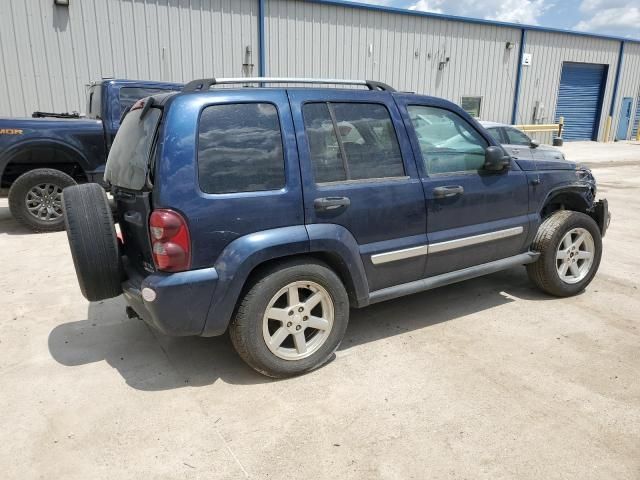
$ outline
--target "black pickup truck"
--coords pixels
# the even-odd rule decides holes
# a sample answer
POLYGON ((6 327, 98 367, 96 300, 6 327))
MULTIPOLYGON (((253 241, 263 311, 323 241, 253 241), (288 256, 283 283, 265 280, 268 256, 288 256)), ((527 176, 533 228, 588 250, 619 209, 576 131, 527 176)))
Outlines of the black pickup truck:
POLYGON ((81 182, 101 182, 108 152, 119 127, 122 114, 139 99, 154 94, 181 89, 182 85, 178 84, 144 81, 108 79, 93 83, 88 90, 86 115, 34 112, 33 118, 0 118, 0 183, 2 188, 9 188, 9 205, 12 215, 19 221, 36 231, 55 231, 64 229, 61 195, 63 188, 81 182))

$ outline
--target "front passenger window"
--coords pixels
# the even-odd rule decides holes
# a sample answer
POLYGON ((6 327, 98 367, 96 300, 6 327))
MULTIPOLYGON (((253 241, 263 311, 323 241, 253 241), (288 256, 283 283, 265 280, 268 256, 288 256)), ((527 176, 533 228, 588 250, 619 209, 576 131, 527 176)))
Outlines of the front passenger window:
POLYGON ((421 106, 408 106, 408 110, 419 144, 426 170, 429 175, 457 172, 477 171, 483 167, 485 159, 485 150, 488 145, 487 141, 470 125, 460 116, 450 111, 441 108, 421 106))

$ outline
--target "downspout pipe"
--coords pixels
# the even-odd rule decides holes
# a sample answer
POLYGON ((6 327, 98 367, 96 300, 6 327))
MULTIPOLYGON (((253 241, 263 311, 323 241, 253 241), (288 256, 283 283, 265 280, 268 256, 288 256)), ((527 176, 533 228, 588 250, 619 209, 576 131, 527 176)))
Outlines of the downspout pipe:
MULTIPOLYGON (((625 42, 621 40, 617 65, 611 102, 608 116, 605 123, 605 134, 603 138, 604 142, 608 142, 612 132, 613 118, 616 103, 621 71, 623 60, 624 54, 624 50, 625 42)), ((614 138, 615 140, 615 133, 614 138)))
POLYGON ((259 61, 258 72, 260 77, 266 77, 266 72, 265 33, 265 0, 258 0, 258 45, 259 61))
POLYGON ((517 124, 517 115, 518 111, 520 90, 521 82, 523 57, 526 43, 527 30, 524 27, 521 31, 521 36, 517 69, 515 84, 514 96, 513 111, 512 109, 511 124, 517 124))
POLYGON ((619 54, 617 66, 616 71, 615 81, 612 95, 612 99, 610 107, 609 115, 612 117, 615 109, 615 103, 616 103, 619 84, 622 65, 623 63, 624 52, 625 42, 621 40, 620 45, 619 54))

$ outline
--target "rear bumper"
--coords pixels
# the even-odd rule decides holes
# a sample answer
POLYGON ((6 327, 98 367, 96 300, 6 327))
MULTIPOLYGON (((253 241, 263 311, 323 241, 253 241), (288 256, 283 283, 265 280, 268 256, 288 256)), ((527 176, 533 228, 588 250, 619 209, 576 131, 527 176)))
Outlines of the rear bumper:
POLYGON ((215 268, 210 268, 174 273, 164 273, 156 272, 144 277, 131 269, 127 268, 128 279, 122 285, 124 296, 127 302, 146 323, 167 335, 177 336, 200 335, 203 331, 214 290, 218 282, 218 275, 215 268), (143 289, 151 289, 155 294, 155 298, 151 300, 144 300, 143 295, 143 289))

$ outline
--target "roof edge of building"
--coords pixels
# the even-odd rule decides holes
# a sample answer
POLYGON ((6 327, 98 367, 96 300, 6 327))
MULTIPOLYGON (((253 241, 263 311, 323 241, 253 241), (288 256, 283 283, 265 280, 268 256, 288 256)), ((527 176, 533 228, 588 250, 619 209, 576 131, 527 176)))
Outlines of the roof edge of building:
POLYGON ((640 39, 614 36, 589 32, 557 28, 545 27, 538 25, 523 24, 484 19, 443 14, 379 5, 369 4, 348 0, 304 0, 305 2, 362 9, 391 13, 424 17, 453 21, 478 24, 497 26, 509 28, 524 29, 530 31, 536 31, 565 34, 597 38, 597 39, 636 43, 640 43, 640 39))

